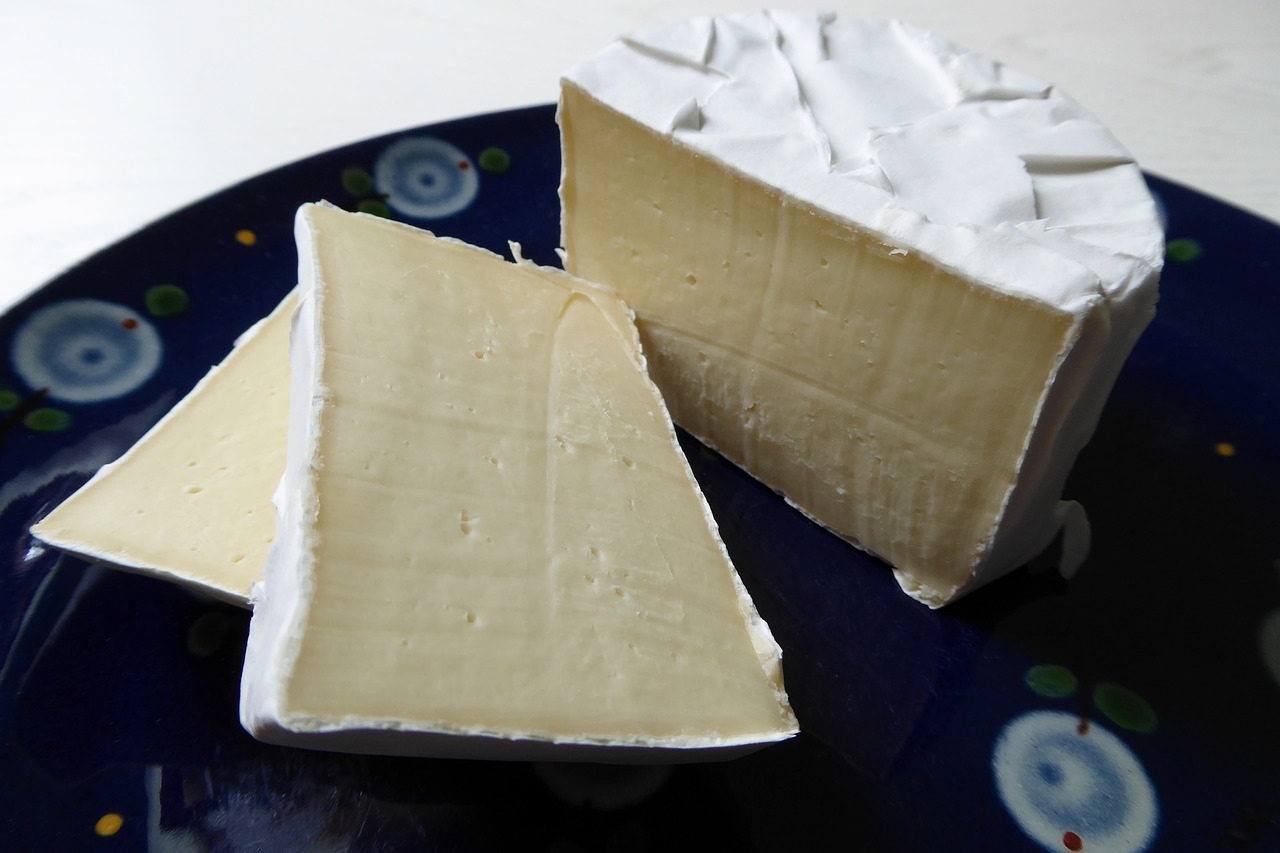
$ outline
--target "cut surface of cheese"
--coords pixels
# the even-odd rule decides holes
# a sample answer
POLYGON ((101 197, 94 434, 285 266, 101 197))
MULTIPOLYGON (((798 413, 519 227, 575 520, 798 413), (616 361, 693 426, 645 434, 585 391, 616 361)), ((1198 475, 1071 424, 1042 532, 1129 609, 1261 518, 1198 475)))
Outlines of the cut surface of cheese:
POLYGON ((292 293, 265 318, 241 335, 232 351, 122 457, 100 469, 92 479, 34 526, 31 533, 47 544, 99 564, 174 581, 247 608, 252 585, 261 579, 262 566, 276 526, 272 496, 282 473, 290 386, 288 360, 290 319, 297 301, 292 293))
POLYGON ((635 311, 653 376, 677 422, 780 493, 819 523, 889 562, 905 592, 937 607, 1028 561, 1065 528, 1063 570, 1068 573, 1087 551, 1088 525, 1080 506, 1060 499, 1071 464, 1092 432, 1115 376, 1155 309, 1163 240, 1156 210, 1136 165, 1096 119, 1050 86, 900 22, 848 21, 809 13, 754 12, 656 27, 621 39, 565 74, 559 108, 564 164, 561 189, 563 240, 568 271, 615 288, 635 311))
POLYGON ((259 739, 340 751, 505 758, 589 756, 594 760, 692 760, 787 738, 797 730, 782 684, 780 651, 734 570, 674 435, 668 413, 648 377, 630 313, 612 292, 526 262, 512 264, 482 250, 389 221, 310 204, 298 214, 301 303, 292 346, 293 390, 287 460, 279 494, 279 527, 251 624, 241 695, 241 722, 259 739))

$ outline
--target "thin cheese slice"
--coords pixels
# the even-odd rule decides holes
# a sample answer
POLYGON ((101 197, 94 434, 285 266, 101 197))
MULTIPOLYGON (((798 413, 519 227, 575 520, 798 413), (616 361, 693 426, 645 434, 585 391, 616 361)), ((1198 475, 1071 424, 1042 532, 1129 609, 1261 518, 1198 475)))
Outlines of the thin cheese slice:
POLYGON ((585 756, 600 760, 678 760, 722 755, 789 737, 797 728, 783 689, 779 649, 738 579, 678 444, 661 398, 649 380, 630 313, 612 293, 552 270, 504 261, 488 252, 381 219, 310 204, 298 213, 302 300, 292 348, 294 389, 277 539, 268 557, 263 597, 255 604, 243 677, 241 720, 262 740, 341 751, 513 758, 585 756))
POLYGON ((275 532, 275 512, 271 500, 282 471, 289 382, 288 351, 290 319, 297 301, 291 293, 272 313, 241 336, 231 353, 122 457, 100 469, 93 478, 32 528, 32 534, 47 544, 95 563, 177 582, 247 608, 251 585, 259 581, 265 556, 275 532))

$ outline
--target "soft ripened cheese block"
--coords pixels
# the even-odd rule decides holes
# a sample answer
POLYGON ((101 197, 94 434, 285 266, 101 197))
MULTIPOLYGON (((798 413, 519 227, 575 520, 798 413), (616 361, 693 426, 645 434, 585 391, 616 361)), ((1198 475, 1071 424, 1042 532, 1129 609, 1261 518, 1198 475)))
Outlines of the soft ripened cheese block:
POLYGON ((1163 239, 1157 212, 1136 164, 1097 120, 1053 87, 901 22, 847 21, 813 13, 755 12, 657 27, 624 37, 564 75, 559 112, 564 160, 562 184, 563 241, 568 271, 615 288, 635 311, 651 369, 675 420, 832 530, 890 563, 903 590, 934 607, 943 604, 1035 557, 1064 528, 1063 571, 1070 572, 1088 549, 1088 524, 1080 506, 1060 500, 1071 465, 1092 431, 1117 373, 1155 309, 1163 239))
POLYGON ((272 496, 282 473, 290 385, 288 359, 290 319, 297 301, 291 293, 273 312, 242 335, 229 355, 118 460, 101 468, 90 481, 31 528, 33 535, 47 544, 93 562, 174 581, 247 608, 251 586, 260 580, 263 563, 276 526, 272 496))
POLYGON ((251 623, 241 691, 241 723, 262 740, 332 750, 413 755, 614 760, 674 760, 719 757, 791 736, 797 728, 784 691, 778 647, 735 573, 646 368, 630 313, 612 292, 525 262, 511 264, 487 252, 390 221, 309 204, 297 214, 301 301, 292 344, 293 385, 285 472, 278 493, 279 523, 251 623))

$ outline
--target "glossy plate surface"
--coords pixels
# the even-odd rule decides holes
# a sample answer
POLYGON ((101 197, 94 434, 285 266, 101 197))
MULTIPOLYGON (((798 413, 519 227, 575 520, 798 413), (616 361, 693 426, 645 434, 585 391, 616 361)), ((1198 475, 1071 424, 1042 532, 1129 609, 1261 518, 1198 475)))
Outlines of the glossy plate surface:
POLYGON ((778 498, 693 441, 684 443, 744 580, 784 649, 787 686, 804 731, 796 740, 726 764, 640 769, 374 758, 265 747, 244 734, 236 721, 238 680, 248 615, 154 580, 98 569, 34 546, 27 527, 130 445, 224 355, 237 335, 276 304, 294 282, 293 210, 320 197, 349 208, 370 209, 504 253, 511 238, 536 262, 557 264, 559 145, 552 107, 538 107, 419 128, 328 152, 253 179, 170 216, 83 263, 0 319, 0 654, 0 849, 327 850, 818 850, 1015 850, 1277 849, 1280 842, 1280 294, 1273 253, 1280 249, 1280 228, 1166 181, 1150 179, 1167 215, 1170 251, 1159 314, 1129 362, 1067 492, 1087 506, 1095 529, 1092 556, 1071 583, 1033 565, 938 613, 900 594, 887 569, 798 516, 778 498))

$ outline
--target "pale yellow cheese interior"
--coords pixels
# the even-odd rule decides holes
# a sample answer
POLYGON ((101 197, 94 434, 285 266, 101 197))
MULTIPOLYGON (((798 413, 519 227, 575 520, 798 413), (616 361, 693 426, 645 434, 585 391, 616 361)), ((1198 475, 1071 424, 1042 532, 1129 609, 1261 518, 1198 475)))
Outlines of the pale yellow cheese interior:
POLYGON ((281 655, 277 720, 282 729, 385 728, 604 743, 699 745, 778 738, 795 729, 782 689, 776 648, 757 624, 678 447, 660 399, 646 376, 630 316, 614 296, 573 280, 386 222, 313 205, 308 212, 315 248, 316 393, 326 400, 315 415, 313 458, 303 465, 302 494, 315 494, 314 521, 304 506, 299 561, 269 568, 263 609, 281 607, 274 571, 299 573, 297 618, 254 655, 281 655))
POLYGON ((284 466, 283 447, 289 400, 289 326, 295 300, 291 294, 141 440, 31 529, 44 542, 98 562, 183 583, 245 607, 252 585, 261 578, 263 562, 275 528, 275 510, 270 501, 284 466))
POLYGON ((566 165, 561 193, 568 270, 616 288, 635 311, 653 376, 676 420, 825 525, 891 562, 908 591, 933 604, 946 602, 986 557, 1053 375, 1077 332, 1073 316, 1036 300, 1011 296, 967 281, 910 252, 890 247, 621 115, 566 81, 559 110, 566 165))

